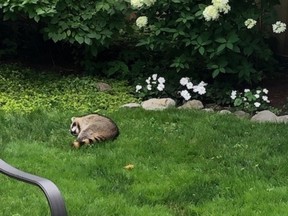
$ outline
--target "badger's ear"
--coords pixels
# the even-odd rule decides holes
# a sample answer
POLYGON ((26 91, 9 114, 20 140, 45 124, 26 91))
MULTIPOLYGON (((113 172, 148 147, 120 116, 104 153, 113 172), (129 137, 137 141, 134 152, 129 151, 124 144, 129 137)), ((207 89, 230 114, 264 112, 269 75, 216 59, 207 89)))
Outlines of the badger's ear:
POLYGON ((72 117, 71 119, 72 123, 74 121, 76 117, 72 117))

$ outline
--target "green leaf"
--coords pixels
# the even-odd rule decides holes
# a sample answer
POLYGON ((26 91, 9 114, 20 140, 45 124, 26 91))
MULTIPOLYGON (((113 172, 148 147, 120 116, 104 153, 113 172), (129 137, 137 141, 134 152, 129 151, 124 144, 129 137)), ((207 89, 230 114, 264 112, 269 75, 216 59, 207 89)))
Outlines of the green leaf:
POLYGON ((199 51, 199 52, 203 57, 204 51, 205 53, 205 48, 201 46, 198 51, 199 51))
POLYGON ((241 105, 243 102, 241 98, 236 98, 234 102, 234 106, 236 106, 236 107, 241 105))
POLYGON ((227 45, 225 46, 231 50, 233 50, 233 44, 229 42, 226 44, 227 45))
POLYGON ((220 69, 217 69, 213 71, 212 76, 214 78, 218 76, 220 71, 218 70, 220 69))
POLYGON ((84 39, 85 44, 90 45, 92 44, 92 40, 88 37, 85 37, 85 41, 84 39))
POLYGON ((222 51, 226 48, 226 44, 222 44, 217 48, 217 52, 221 52, 222 51))
POLYGON ((71 35, 71 31, 69 30, 67 30, 66 33, 68 37, 71 35))
POLYGON ((216 42, 221 43, 226 43, 226 39, 224 38, 219 38, 215 40, 216 42))
POLYGON ((84 42, 84 38, 77 34, 75 37, 75 40, 80 44, 82 44, 84 42))

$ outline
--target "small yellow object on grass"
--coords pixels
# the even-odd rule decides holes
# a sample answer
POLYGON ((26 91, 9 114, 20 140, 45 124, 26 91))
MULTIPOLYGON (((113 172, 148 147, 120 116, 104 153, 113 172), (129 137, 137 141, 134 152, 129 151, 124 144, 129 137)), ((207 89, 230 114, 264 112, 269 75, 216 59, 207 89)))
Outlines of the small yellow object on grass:
POLYGON ((134 167, 134 165, 133 164, 129 164, 125 166, 124 165, 124 169, 128 170, 132 170, 134 167))

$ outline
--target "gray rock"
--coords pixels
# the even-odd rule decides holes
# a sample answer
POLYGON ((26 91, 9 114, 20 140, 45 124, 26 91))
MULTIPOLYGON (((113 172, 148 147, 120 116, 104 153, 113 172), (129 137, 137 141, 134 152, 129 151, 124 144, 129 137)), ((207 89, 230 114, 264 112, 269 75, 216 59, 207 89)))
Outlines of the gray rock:
POLYGON ((250 116, 250 114, 240 110, 239 111, 235 111, 234 114, 235 115, 240 118, 249 118, 250 116))
POLYGON ((101 92, 108 91, 112 89, 112 88, 109 84, 102 82, 97 82, 96 85, 97 89, 101 92))
POLYGON ((277 118, 277 122, 280 123, 286 123, 284 124, 288 123, 288 115, 283 115, 285 116, 278 116, 277 118))
POLYGON ((220 110, 219 113, 222 114, 231 114, 231 111, 227 110, 220 110))
POLYGON ((161 110, 174 107, 176 106, 176 102, 173 99, 169 98, 161 98, 159 99, 153 98, 142 102, 141 105, 143 109, 148 110, 161 110))
POLYGON ((125 104, 120 107, 122 108, 137 108, 141 107, 141 105, 137 103, 127 103, 129 104, 125 104))
POLYGON ((268 110, 263 110, 265 111, 261 111, 254 115, 251 119, 251 121, 260 122, 277 122, 278 118, 275 114, 268 110))
POLYGON ((212 108, 204 108, 203 111, 210 112, 214 112, 214 109, 212 108))
POLYGON ((192 101, 188 101, 178 108, 183 109, 203 109, 204 107, 203 103, 199 100, 190 100, 192 101))

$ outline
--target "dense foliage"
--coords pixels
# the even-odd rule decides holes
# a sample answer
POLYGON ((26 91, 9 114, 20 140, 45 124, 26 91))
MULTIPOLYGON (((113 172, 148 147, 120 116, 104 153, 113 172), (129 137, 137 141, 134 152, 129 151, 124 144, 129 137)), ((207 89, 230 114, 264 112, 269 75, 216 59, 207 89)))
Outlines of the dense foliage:
MULTIPOLYGON (((267 71, 271 70, 275 62, 270 44, 272 33, 272 26, 277 20, 272 9, 280 0, 243 1, 213 0, 187 0, 183 1, 175 0, 168 1, 164 0, 146 0, 120 1, 108 0, 96 1, 82 0, 78 1, 68 0, 40 1, 41 0, 15 1, 3 0, 0 4, 3 20, 2 25, 13 20, 17 20, 17 25, 32 24, 36 26, 34 30, 42 33, 44 38, 67 44, 73 44, 77 62, 85 66, 86 71, 93 73, 103 73, 111 77, 115 76, 133 79, 148 73, 169 74, 177 80, 180 73, 198 80, 211 80, 224 83, 228 80, 231 84, 240 83, 254 83, 259 82, 267 71), (207 11, 217 4, 217 11, 207 11)), ((8 53, 18 48, 16 44, 2 39, 8 53)), ((20 35, 21 29, 14 27, 20 35)))

